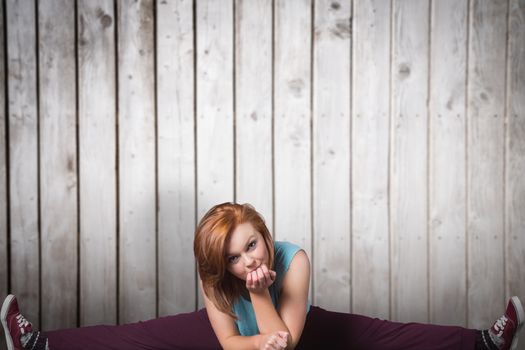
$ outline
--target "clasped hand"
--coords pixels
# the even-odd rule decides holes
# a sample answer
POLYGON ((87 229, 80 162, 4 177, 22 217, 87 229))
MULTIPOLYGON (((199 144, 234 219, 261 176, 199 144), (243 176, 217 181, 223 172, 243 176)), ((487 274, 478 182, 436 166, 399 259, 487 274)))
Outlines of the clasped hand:
MULTIPOLYGON (((246 287, 250 293, 260 293, 265 291, 272 285, 276 278, 276 272, 268 269, 269 268, 263 263, 259 268, 247 274, 246 279, 246 287)), ((260 334, 258 349, 263 350, 281 350, 287 348, 288 338, 288 332, 277 331, 269 334, 260 334)))
POLYGON ((246 281, 246 287, 249 292, 255 293, 259 293, 267 289, 272 285, 275 280, 276 276, 276 272, 268 269, 268 267, 263 263, 259 268, 247 274, 246 281))
POLYGON ((260 350, 282 350, 287 348, 288 342, 288 333, 283 331, 278 331, 268 334, 264 334, 258 335, 261 337, 259 343, 257 347, 260 350))

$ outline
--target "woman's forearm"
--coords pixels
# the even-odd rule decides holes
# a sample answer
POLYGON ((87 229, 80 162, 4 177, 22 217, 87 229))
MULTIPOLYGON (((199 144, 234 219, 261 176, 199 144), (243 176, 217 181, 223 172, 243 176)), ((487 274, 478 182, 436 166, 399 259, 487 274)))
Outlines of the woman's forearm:
POLYGON ((228 338, 224 341, 223 348, 226 350, 253 350, 251 349, 258 350, 259 348, 259 339, 260 335, 250 336, 245 336, 235 335, 237 336, 232 336, 228 338))
POLYGON ((257 323, 259 330, 260 334, 266 334, 271 333, 277 331, 285 331, 289 333, 288 329, 278 313, 274 306, 270 295, 268 289, 258 293, 250 293, 250 296, 255 313, 257 323))

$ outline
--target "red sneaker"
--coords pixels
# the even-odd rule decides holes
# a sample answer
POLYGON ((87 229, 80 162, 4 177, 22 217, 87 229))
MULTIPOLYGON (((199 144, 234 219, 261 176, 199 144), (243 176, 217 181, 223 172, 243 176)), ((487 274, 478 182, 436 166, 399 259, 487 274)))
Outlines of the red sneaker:
POLYGON ((7 350, 24 350, 20 339, 22 335, 27 333, 32 332, 32 324, 27 321, 20 313, 17 301, 15 295, 8 295, 2 305, 0 316, 7 342, 7 350))
POLYGON ((518 342, 518 334, 523 325, 525 317, 525 313, 521 303, 517 296, 513 296, 509 301, 504 315, 500 317, 488 331, 490 337, 499 350, 515 350, 518 342))

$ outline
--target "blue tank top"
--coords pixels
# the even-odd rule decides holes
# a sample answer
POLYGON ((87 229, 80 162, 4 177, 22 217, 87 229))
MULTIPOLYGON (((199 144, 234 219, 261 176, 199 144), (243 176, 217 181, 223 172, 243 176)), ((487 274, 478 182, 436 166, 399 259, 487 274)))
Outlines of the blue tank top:
MULTIPOLYGON (((272 299, 273 304, 277 310, 279 306, 279 297, 281 292, 283 279, 295 254, 302 248, 292 243, 275 241, 274 246, 275 252, 274 267, 277 274, 277 278, 269 288, 270 295, 272 299)), ((241 296, 233 304, 233 312, 238 318, 235 322, 240 334, 244 336, 259 335, 259 330, 256 321, 255 313, 251 301, 241 296)), ((308 300, 307 309, 307 313, 310 309, 310 303, 308 300)))

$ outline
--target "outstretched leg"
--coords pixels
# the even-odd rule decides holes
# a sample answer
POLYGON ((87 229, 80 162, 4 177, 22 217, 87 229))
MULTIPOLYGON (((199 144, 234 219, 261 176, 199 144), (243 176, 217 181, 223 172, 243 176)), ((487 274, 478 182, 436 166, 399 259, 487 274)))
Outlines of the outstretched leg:
POLYGON ((150 350, 177 349, 220 349, 220 345, 213 331, 204 308, 196 312, 185 313, 129 324, 114 326, 102 325, 69 329, 47 332, 50 350, 83 349, 104 350, 109 349, 122 350, 146 349, 150 350))
POLYGON ((186 313, 135 323, 115 326, 107 325, 101 325, 52 331, 43 333, 33 331, 31 324, 20 314, 16 298, 11 295, 6 298, 2 307, 1 317, 8 344, 8 350, 23 350, 27 349, 42 350, 78 350, 82 349, 99 350, 162 350, 195 349, 208 350, 221 348, 212 328, 205 309, 194 312, 186 313))
POLYGON ((328 311, 318 307, 312 306, 308 315, 303 334, 297 348, 302 350, 324 348, 365 350, 369 349, 396 350, 446 350, 474 350, 475 336, 475 331, 459 327, 441 326, 413 323, 398 323, 360 315, 328 311))
POLYGON ((490 329, 482 331, 455 326, 443 326, 430 324, 393 322, 359 315, 328 311, 318 307, 312 306, 308 314, 303 333, 297 348, 297 350, 327 348, 333 349, 380 350, 455 350, 513 350, 517 345, 518 333, 524 322, 524 313, 522 305, 517 297, 513 297, 509 302, 505 314, 497 320, 490 329))

